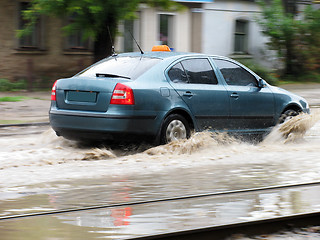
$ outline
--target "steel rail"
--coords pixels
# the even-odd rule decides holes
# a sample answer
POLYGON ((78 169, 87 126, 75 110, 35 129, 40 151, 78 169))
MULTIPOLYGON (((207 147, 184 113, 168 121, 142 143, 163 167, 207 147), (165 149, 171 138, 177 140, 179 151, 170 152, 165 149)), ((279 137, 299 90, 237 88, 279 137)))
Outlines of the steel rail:
POLYGON ((256 220, 252 221, 238 222, 229 224, 208 226, 204 227, 171 232, 164 232, 152 235, 147 235, 135 237, 125 238, 128 240, 197 240, 199 239, 204 240, 218 240, 229 239, 233 235, 243 235, 244 238, 250 236, 255 236, 267 234, 272 234, 284 230, 294 232, 294 229, 303 227, 312 226, 320 226, 320 212, 307 212, 309 213, 295 214, 272 218, 256 220))
POLYGON ((13 127, 22 127, 37 126, 47 126, 51 123, 47 122, 35 122, 33 123, 21 123, 17 124, 19 123, 15 124, 0 124, 0 128, 13 127))
POLYGON ((149 204, 163 202, 185 200, 199 198, 221 196, 228 195, 249 193, 262 191, 279 190, 289 188, 309 187, 312 186, 320 185, 320 181, 312 182, 295 184, 285 185, 279 185, 271 186, 256 188, 243 189, 226 191, 218 192, 208 193, 193 195, 178 196, 169 198, 162 198, 150 200, 140 201, 124 202, 120 203, 106 204, 85 206, 73 208, 62 209, 32 213, 20 214, 16 215, 0 216, 0 221, 5 220, 12 219, 29 217, 38 216, 59 214, 75 212, 100 209, 105 208, 125 207, 127 206, 149 204))

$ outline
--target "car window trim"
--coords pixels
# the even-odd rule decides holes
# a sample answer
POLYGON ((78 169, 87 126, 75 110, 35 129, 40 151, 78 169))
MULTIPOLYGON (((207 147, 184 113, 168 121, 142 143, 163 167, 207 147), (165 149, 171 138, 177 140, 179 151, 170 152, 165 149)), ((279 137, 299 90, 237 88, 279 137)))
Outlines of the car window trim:
POLYGON ((212 62, 211 56, 195 55, 197 56, 190 56, 184 57, 177 59, 173 62, 166 68, 164 72, 167 79, 169 81, 175 84, 195 84, 199 85, 199 83, 190 83, 190 81, 185 69, 182 63, 181 62, 185 60, 194 59, 207 59, 211 67, 212 68, 217 80, 217 84, 210 83, 210 84, 201 83, 201 84, 206 85, 211 85, 215 86, 220 85, 225 85, 221 83, 217 73, 217 68, 212 62), (171 69, 171 68, 177 64, 178 63, 180 63, 186 75, 187 75, 188 81, 187 83, 174 83, 170 78, 168 73, 171 69))

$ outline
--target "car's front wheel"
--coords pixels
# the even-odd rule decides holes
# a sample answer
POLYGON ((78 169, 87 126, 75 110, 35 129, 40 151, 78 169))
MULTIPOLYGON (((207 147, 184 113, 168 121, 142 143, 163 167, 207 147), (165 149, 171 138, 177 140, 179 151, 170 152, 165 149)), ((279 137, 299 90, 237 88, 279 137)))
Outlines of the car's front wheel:
POLYGON ((278 124, 281 124, 287 121, 295 116, 296 116, 300 113, 295 110, 291 109, 289 109, 282 113, 278 121, 278 124))
POLYGON ((167 117, 164 122, 163 125, 161 133, 161 143, 164 144, 169 143, 176 140, 185 139, 190 137, 190 127, 186 119, 182 116, 178 114, 172 114, 167 117))

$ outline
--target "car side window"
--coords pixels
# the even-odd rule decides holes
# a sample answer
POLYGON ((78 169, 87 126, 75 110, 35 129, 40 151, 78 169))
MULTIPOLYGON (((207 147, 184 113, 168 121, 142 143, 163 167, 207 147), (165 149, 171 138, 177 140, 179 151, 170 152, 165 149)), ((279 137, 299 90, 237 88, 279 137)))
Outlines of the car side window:
POLYGON ((246 70, 240 66, 227 60, 215 59, 214 61, 217 66, 220 70, 225 80, 228 85, 249 86, 257 86, 257 81, 255 77, 250 73, 246 70))
POLYGON ((180 62, 176 64, 168 71, 168 73, 169 77, 172 82, 177 83, 187 83, 188 81, 187 75, 186 74, 180 62))
POLYGON ((200 59, 190 59, 184 60, 181 62, 185 70, 189 83, 200 84, 218 84, 218 82, 216 76, 212 67, 208 60, 209 59, 202 58, 198 58, 200 59))

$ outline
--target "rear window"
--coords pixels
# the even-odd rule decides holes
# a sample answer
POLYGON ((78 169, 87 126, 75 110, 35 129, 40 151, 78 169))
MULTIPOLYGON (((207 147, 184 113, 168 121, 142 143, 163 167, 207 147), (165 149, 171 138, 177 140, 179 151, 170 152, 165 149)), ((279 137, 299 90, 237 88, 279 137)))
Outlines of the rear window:
POLYGON ((88 68, 82 72, 79 73, 78 76, 89 77, 103 76, 110 77, 121 77, 131 79, 133 80, 136 79, 156 64, 162 60, 158 58, 140 57, 130 57, 126 56, 124 57, 111 57, 97 63, 88 68))

